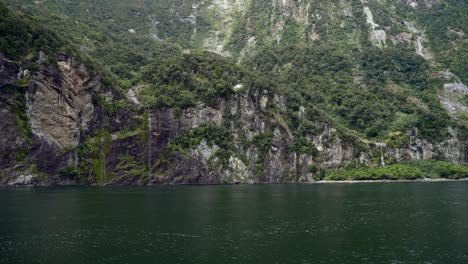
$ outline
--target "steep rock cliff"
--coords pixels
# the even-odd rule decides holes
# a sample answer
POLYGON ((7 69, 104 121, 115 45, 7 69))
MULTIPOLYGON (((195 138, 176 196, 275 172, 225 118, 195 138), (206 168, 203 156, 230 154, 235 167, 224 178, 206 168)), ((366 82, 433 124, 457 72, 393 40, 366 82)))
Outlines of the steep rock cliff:
MULTIPOLYGON (((0 57, 2 80, 2 122, 1 131, 2 139, 1 150, 2 156, 0 163, 7 177, 1 181, 7 183, 17 183, 14 177, 24 175, 32 175, 35 181, 44 180, 49 175, 55 175, 65 166, 77 166, 78 162, 77 149, 85 136, 90 134, 95 129, 100 129, 107 113, 102 110, 102 106, 93 101, 93 97, 106 96, 108 101, 113 100, 116 94, 113 90, 105 87, 100 77, 89 73, 83 65, 64 54, 51 54, 47 55, 41 52, 41 57, 37 62, 38 67, 33 70, 28 70, 25 62, 8 60, 4 56, 0 57), (44 65, 46 56, 54 56, 55 65, 44 65)), ((31 177, 27 177, 26 183, 31 183, 31 177)))
POLYGON ((349 165, 379 165, 382 154, 385 161, 399 162, 403 160, 441 158, 460 163, 467 162, 466 144, 458 140, 455 129, 450 129, 451 137, 441 143, 434 145, 418 138, 417 130, 408 131, 408 146, 394 147, 364 141, 353 135, 336 127, 319 112, 302 107, 295 112, 287 107, 284 96, 268 90, 257 91, 246 88, 238 91, 226 98, 220 98, 217 104, 209 106, 202 104, 184 109, 180 112, 168 107, 150 109, 136 105, 112 111, 106 110, 106 105, 122 99, 116 91, 105 86, 99 76, 89 73, 84 66, 71 57, 59 53, 57 57, 57 67, 40 66, 35 73, 26 72, 15 62, 2 58, 2 127, 1 162, 3 174, 2 184, 48 184, 89 183, 139 184, 174 183, 197 184, 208 183, 301 182, 319 179, 322 170, 349 165), (298 127, 290 127, 285 120, 298 119, 298 127), (20 88, 18 83, 26 78, 30 80, 20 88), (63 173, 64 167, 70 171, 63 173))

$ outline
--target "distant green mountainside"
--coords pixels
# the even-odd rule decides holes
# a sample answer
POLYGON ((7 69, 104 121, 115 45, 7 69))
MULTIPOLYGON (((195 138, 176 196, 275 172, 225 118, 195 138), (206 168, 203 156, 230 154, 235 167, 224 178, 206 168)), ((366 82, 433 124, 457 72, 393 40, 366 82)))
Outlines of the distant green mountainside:
MULTIPOLYGON (((70 119, 81 121, 82 112, 93 104, 93 129, 87 126, 70 129, 84 134, 64 154, 88 147, 87 168, 98 166, 95 178, 104 179, 107 171, 101 167, 106 155, 112 155, 112 142, 139 136, 141 141, 121 143, 129 148, 146 144, 151 150, 151 136, 164 138, 152 155, 150 150, 137 147, 131 151, 146 151, 143 157, 129 155, 112 169, 131 168, 147 159, 146 170, 175 171, 170 165, 176 152, 187 158, 193 151, 191 136, 198 147, 224 146, 223 151, 200 150, 208 161, 206 171, 213 171, 216 166, 236 166, 252 172, 261 181, 274 181, 265 177, 273 167, 273 153, 280 149, 282 165, 296 163, 295 179, 284 166, 281 170, 286 181, 298 181, 302 174, 321 174, 325 168, 348 166, 351 162, 375 166, 384 155, 382 146, 390 148, 385 155, 393 163, 415 159, 435 159, 466 163, 466 146, 468 142, 467 31, 468 2, 459 0, 331 0, 298 1, 288 0, 153 0, 126 1, 0 0, 0 58, 7 64, 14 62, 19 68, 15 85, 19 90, 7 96, 26 97, 18 123, 25 125, 24 131, 42 137, 35 129, 31 109, 34 102, 29 94, 42 84, 66 97, 58 87, 61 82, 79 90, 90 83, 100 88, 85 88, 87 94, 75 92, 80 98, 68 104, 77 114, 70 119), (152 132, 151 118, 168 122, 170 133, 161 135, 161 124, 152 132), (52 70, 54 74, 52 85, 43 80, 52 70), (85 108, 76 108, 83 100, 89 102, 85 108), (95 147, 97 137, 103 140, 99 148, 95 147), (344 155, 344 159, 332 159, 333 155, 344 155), (128 117, 124 123, 119 123, 122 116, 128 117), (100 152, 108 140, 106 151, 100 152), (347 153, 344 146, 352 148, 347 153)), ((54 136, 53 141, 61 145, 65 139, 54 136)), ((30 144, 28 148, 32 156, 34 147, 30 144)))
POLYGON ((148 57, 151 44, 147 42, 148 38, 161 39, 188 49, 205 49, 227 54, 237 57, 250 53, 258 48, 276 45, 300 44, 314 46, 321 43, 334 46, 348 54, 355 48, 364 48, 372 40, 385 42, 386 46, 401 42, 414 42, 418 36, 426 35, 423 44, 433 52, 439 61, 456 73, 466 82, 466 62, 461 55, 466 54, 466 38, 464 34, 467 27, 466 17, 467 3, 461 0, 409 1, 404 0, 360 1, 306 1, 210 0, 177 0, 173 1, 155 0, 124 1, 120 0, 96 1, 92 0, 76 1, 47 0, 39 1, 32 1, 2 0, 23 12, 40 15, 41 21, 46 22, 53 28, 73 35, 78 41, 91 49, 100 42, 111 43, 120 43, 129 48, 137 47, 134 51, 148 57), (381 36, 380 30, 384 30, 385 37, 381 36))
MULTIPOLYGON (((467 28, 466 15, 468 10, 466 1, 329 1, 214 1, 123 1, 119 0, 105 1, 16 1, 6 2, 18 10, 36 17, 42 23, 72 41, 76 48, 89 55, 124 89, 148 80, 142 66, 181 57, 182 50, 208 50, 240 60, 240 67, 257 72, 268 79, 272 78, 282 91, 328 112, 340 122, 367 137, 386 138, 391 133, 418 126, 427 138, 443 138, 443 131, 450 123, 450 119, 438 100, 444 82, 433 73, 448 70, 456 74, 461 81, 467 81, 467 43, 464 33, 467 28)), ((465 115, 460 125, 466 125, 465 115)))

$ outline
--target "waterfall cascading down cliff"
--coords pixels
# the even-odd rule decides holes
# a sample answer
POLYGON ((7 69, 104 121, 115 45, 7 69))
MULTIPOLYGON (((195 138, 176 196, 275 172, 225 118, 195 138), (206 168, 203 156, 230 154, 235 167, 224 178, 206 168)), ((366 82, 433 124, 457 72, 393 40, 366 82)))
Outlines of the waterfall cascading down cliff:
POLYGON ((106 156, 104 152, 104 143, 103 126, 103 119, 104 115, 103 108, 101 105, 101 115, 100 124, 101 128, 100 139, 100 147, 99 162, 101 178, 101 184, 105 184, 106 182, 106 156))
POLYGON ((152 150, 151 145, 152 127, 152 123, 151 112, 149 107, 147 107, 147 113, 148 131, 148 136, 147 141, 148 139, 147 145, 148 143, 147 149, 148 147, 147 153, 148 159, 147 163, 148 169, 148 175, 150 179, 152 175, 151 170, 152 170, 151 161, 151 152, 152 150))

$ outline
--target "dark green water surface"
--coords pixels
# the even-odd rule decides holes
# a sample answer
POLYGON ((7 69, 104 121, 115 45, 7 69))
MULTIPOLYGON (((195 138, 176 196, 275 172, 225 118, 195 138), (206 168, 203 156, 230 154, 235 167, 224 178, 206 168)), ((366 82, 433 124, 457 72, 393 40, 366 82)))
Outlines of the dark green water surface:
POLYGON ((468 263, 468 182, 440 182, 436 183, 378 183, 291 185, 194 186, 134 187, 93 187, 0 189, 0 263, 58 263, 62 264, 111 263, 442 263, 468 263))

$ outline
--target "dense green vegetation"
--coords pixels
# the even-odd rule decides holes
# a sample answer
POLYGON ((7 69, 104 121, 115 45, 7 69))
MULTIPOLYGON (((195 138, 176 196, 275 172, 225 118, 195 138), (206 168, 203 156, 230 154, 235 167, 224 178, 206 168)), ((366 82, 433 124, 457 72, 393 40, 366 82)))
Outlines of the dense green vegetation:
POLYGON ((455 179, 468 178, 468 166, 464 166, 444 161, 429 160, 427 161, 414 161, 406 162, 406 164, 421 170, 426 178, 444 178, 455 179))
POLYGON ((324 179, 333 181, 338 180, 412 180, 425 177, 423 173, 420 169, 407 165, 401 164, 397 164, 378 168, 363 168, 357 169, 335 170, 330 172, 326 175, 324 179))
POLYGON ((346 122, 348 126, 370 138, 387 138, 389 134, 399 131, 404 131, 412 127, 419 127, 423 136, 435 140, 441 137, 445 128, 449 125, 449 118, 435 94, 437 90, 437 82, 429 77, 429 66, 422 58, 418 57, 410 47, 403 45, 382 50, 377 48, 368 48, 365 53, 354 59, 341 53, 336 47, 323 46, 307 47, 294 45, 292 46, 280 46, 259 51, 245 62, 248 66, 274 78, 281 90, 288 94, 290 98, 297 94, 297 100, 291 100, 289 106, 296 109, 301 105, 305 106, 312 105, 333 114, 334 118, 342 122, 346 122), (361 83, 356 83, 355 68, 360 69, 363 75, 361 83))
POLYGON ((414 161, 401 164, 396 164, 375 168, 358 168, 340 169, 331 171, 326 175, 324 179, 333 181, 340 180, 411 180, 425 178, 442 178, 455 179, 468 178, 468 167, 447 162, 441 161, 430 160, 428 161, 414 161))
POLYGON ((38 51, 43 50, 44 52, 53 53, 57 52, 62 47, 61 38, 56 34, 42 28, 38 23, 38 22, 26 16, 19 15, 11 11, 2 4, 0 4, 0 17, 2 18, 0 21, 0 51, 12 59, 23 59, 22 57, 26 55, 31 61, 34 57, 38 58, 38 51))
POLYGON ((466 18, 468 7, 468 2, 464 0, 448 0, 433 3, 431 7, 424 5, 416 12, 417 20, 424 27, 429 38, 429 44, 431 48, 437 55, 437 59, 459 76, 462 82, 468 83, 468 60, 466 54, 468 54, 468 44, 465 37, 462 33, 466 34, 468 31, 468 22, 466 18))
MULTIPOLYGON (((164 42, 155 42, 150 36, 138 34, 130 34, 126 29, 124 33, 116 24, 115 21, 109 20, 96 16, 87 16, 87 10, 95 10, 100 13, 107 3, 99 8, 92 8, 88 6, 102 2, 90 1, 87 7, 79 2, 45 1, 40 5, 27 1, 30 5, 23 5, 17 1, 4 1, 28 15, 18 15, 8 11, 4 5, 0 3, 2 15, 3 15, 0 26, 0 48, 8 56, 15 58, 19 55, 27 55, 26 59, 36 62, 40 50, 48 54, 53 54, 61 52, 78 57, 87 64, 87 67, 98 71, 106 80, 117 88, 129 89, 132 84, 131 80, 137 77, 140 67, 152 61, 181 53, 180 49, 164 42), (71 17, 65 15, 68 11, 71 17), (82 8, 77 8, 77 4, 82 8)), ((49 56, 49 60, 53 60, 54 56, 49 56)))
POLYGON ((268 81, 264 78, 248 72, 241 66, 230 60, 209 52, 204 52, 191 55, 183 55, 167 60, 162 60, 148 65, 143 68, 141 81, 149 85, 141 94, 141 99, 144 104, 158 107, 165 106, 184 108, 200 103, 214 104, 218 102, 219 98, 224 98, 235 92, 235 86, 243 87, 247 87, 254 92, 254 90, 271 89, 272 83, 268 81))

